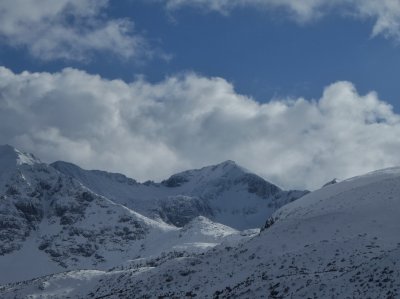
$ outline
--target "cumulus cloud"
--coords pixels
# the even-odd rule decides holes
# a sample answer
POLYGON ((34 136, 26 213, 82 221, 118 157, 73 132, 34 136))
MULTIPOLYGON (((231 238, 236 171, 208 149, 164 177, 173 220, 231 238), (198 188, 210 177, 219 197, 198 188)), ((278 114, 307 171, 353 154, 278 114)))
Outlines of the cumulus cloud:
POLYGON ((400 40, 400 1, 396 0, 296 0, 163 0, 169 10, 175 10, 185 6, 194 6, 213 11, 217 11, 223 14, 227 14, 233 9, 247 6, 269 10, 274 9, 281 9, 289 13, 290 16, 302 23, 314 20, 332 12, 338 12, 347 16, 352 16, 358 18, 374 19, 375 23, 372 33, 373 36, 381 34, 389 38, 400 40))
POLYGON ((44 60, 62 59, 71 60, 87 60, 94 51, 105 51, 124 58, 130 58, 145 55, 147 46, 143 37, 133 32, 133 23, 126 19, 107 19, 104 15, 104 10, 108 5, 108 0, 1 0, 0 5, 0 42, 17 47, 25 47, 36 58, 44 60))
POLYGON ((16 74, 5 68, 0 68, 0 143, 8 143, 35 153, 47 162, 61 159, 74 162, 86 168, 97 168, 122 172, 140 180, 165 178, 176 171, 221 162, 228 159, 236 160, 241 165, 286 188, 316 188, 335 177, 344 178, 381 168, 400 164, 400 116, 373 92, 363 95, 358 94, 354 86, 348 82, 337 82, 327 87, 319 100, 293 99, 281 99, 261 104, 246 96, 236 93, 232 84, 221 78, 206 78, 192 73, 171 77, 154 85, 141 79, 128 83, 117 80, 108 80, 73 69, 66 69, 58 73, 28 73, 16 74))

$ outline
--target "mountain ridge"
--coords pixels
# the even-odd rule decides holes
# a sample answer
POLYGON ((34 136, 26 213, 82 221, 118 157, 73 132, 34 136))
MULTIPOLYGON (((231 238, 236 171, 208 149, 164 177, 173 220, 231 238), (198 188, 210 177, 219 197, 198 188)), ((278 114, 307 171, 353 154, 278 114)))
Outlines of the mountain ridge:
MULTIPOLYGON (((400 168, 390 168, 335 182, 272 210, 270 216, 264 218, 262 230, 239 230, 213 221, 191 209, 196 199, 211 209, 210 219, 225 216, 234 210, 231 205, 252 202, 272 204, 279 194, 288 196, 290 191, 277 190, 273 197, 262 198, 263 192, 249 192, 248 180, 264 185, 257 176, 247 179, 247 173, 229 162, 177 174, 179 183, 167 187, 168 183, 140 184, 115 174, 81 171, 94 180, 102 178, 102 183, 118 182, 119 186, 125 186, 123 192, 151 190, 144 202, 157 194, 168 192, 151 203, 164 205, 151 218, 97 193, 73 177, 43 163, 19 164, 0 181, 0 250, 0 268, 5 270, 0 273, 0 297, 7 299, 16 298, 146 298, 150 297, 189 298, 396 298, 400 295, 400 245, 398 213, 400 209, 400 168), (223 213, 217 209, 220 202, 231 208, 223 213), (20 273, 28 264, 32 272, 25 276, 20 273), (40 273, 35 267, 49 267, 40 273), (100 267, 102 258, 110 262, 100 267), (178 223, 169 225, 165 219, 178 223)), ((245 218, 245 213, 232 213, 235 218, 245 218)), ((141 202, 131 202, 132 207, 141 202)))
POLYGON ((266 217, 279 207, 310 192, 295 190, 285 191, 273 184, 254 174, 230 160, 221 163, 197 169, 188 170, 171 175, 169 178, 158 183, 140 183, 121 174, 94 170, 85 170, 74 164, 60 161, 50 164, 57 170, 76 179, 93 191, 137 211, 146 216, 154 219, 159 218, 168 223, 179 226, 186 224, 191 218, 199 216, 205 216, 217 222, 239 229, 261 227, 266 217), (176 211, 171 216, 171 206, 175 207, 176 211), (176 218, 178 214, 186 216, 176 218))
POLYGON ((0 293, 7 299, 15 295, 47 294, 68 292, 58 297, 93 298, 106 297, 131 298, 154 297, 183 298, 386 298, 392 299, 400 297, 400 270, 398 263, 400 256, 400 245, 398 213, 400 209, 400 168, 391 168, 348 179, 322 188, 280 208, 273 215, 274 222, 256 236, 232 246, 223 243, 202 254, 177 256, 171 259, 163 259, 140 261, 125 265, 117 271, 92 273, 87 271, 63 273, 29 282, 25 285, 13 284, 0 288, 0 293), (42 291, 37 291, 37 287, 46 283, 42 291), (79 283, 80 287, 70 287, 79 283))
MULTIPOLYGON (((0 183, 0 267, 10 275, 0 275, 0 283, 18 281, 56 272, 86 268, 100 270, 115 266, 127 260, 159 255, 164 252, 202 252, 223 242, 236 243, 253 235, 257 231, 242 232, 224 224, 216 223, 214 217, 219 211, 213 209, 208 200, 191 191, 197 188, 166 187, 163 183, 142 184, 121 174, 101 171, 87 171, 71 163, 59 162, 47 165, 31 154, 24 153, 8 145, 0 147, 0 162, 7 166, 3 168, 0 183), (136 200, 129 205, 124 203, 123 196, 133 194, 136 200), (32 268, 30 272, 23 271, 24 267, 32 268)), ((263 198, 257 198, 242 185, 234 185, 231 177, 226 175, 222 182, 219 176, 210 181, 204 181, 200 189, 215 194, 215 188, 224 192, 233 187, 242 194, 247 194, 251 200, 263 202, 263 198)), ((214 166, 218 169, 229 166, 236 175, 244 170, 229 162, 214 166)), ((232 215, 234 219, 239 217, 232 215)))

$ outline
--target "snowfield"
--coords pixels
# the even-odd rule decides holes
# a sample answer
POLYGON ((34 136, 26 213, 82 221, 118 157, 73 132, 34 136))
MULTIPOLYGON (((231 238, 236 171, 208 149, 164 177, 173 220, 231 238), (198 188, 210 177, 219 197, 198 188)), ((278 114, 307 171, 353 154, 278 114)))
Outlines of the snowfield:
MULTIPOLYGON (((253 298, 400 298, 400 222, 398 216, 400 212, 400 167, 378 171, 339 182, 333 182, 320 189, 288 203, 266 217, 260 230, 248 230, 240 231, 229 226, 233 209, 228 208, 224 211, 219 210, 228 204, 228 194, 238 186, 250 186, 243 183, 243 176, 235 164, 232 171, 221 171, 232 166, 232 161, 208 168, 181 173, 159 184, 151 184, 152 188, 181 191, 166 196, 183 196, 200 198, 209 192, 216 196, 207 198, 213 216, 211 220, 203 215, 197 215, 178 227, 162 217, 158 210, 152 214, 145 209, 149 206, 140 206, 147 216, 131 211, 135 203, 137 194, 117 197, 122 201, 129 201, 131 206, 127 207, 98 195, 86 206, 83 218, 69 226, 84 228, 100 221, 94 213, 115 223, 122 215, 138 223, 140 241, 130 242, 117 237, 112 230, 105 243, 99 243, 98 252, 116 264, 108 270, 94 267, 92 257, 86 259, 70 251, 63 261, 75 265, 82 265, 86 261, 85 268, 61 272, 57 269, 50 269, 54 274, 28 280, 5 284, 0 287, 0 298, 253 298), (128 246, 130 250, 116 255, 116 249, 128 246), (138 244, 146 254, 140 255, 140 251, 131 250, 138 244), (105 210, 113 209, 112 217, 102 212, 103 205, 105 210), (241 182, 237 185, 233 184, 238 174, 241 182), (225 224, 215 223, 215 219, 224 220, 225 224), (78 264, 73 264, 73 257, 78 258, 78 264), (117 263, 117 256, 124 256, 117 263), (119 240, 114 244, 107 240, 119 240)), ((16 235, 12 253, 5 252, 0 258, 0 269, 6 264, 12 270, 11 255, 16 254, 37 256, 36 268, 46 261, 46 253, 37 254, 32 250, 23 251, 25 247, 33 249, 35 243, 27 240, 39 232, 46 235, 60 232, 59 219, 51 220, 53 216, 43 216, 35 228, 27 228, 21 224, 23 232, 30 231, 29 236, 16 235), (17 249, 21 241, 23 246, 17 249)), ((275 192, 284 192, 279 189, 262 187, 260 192, 249 192, 249 198, 255 194, 266 200, 275 192)), ((84 180, 74 174, 74 194, 85 191, 84 180)), ((1 211, 7 207, 12 212, 12 203, 20 197, 12 195, 1 200, 1 211)), ((71 242, 64 233, 62 241, 76 245, 86 241, 84 235, 75 236, 71 242)), ((239 213, 239 227, 259 217, 256 212, 254 218, 239 213)), ((18 184, 18 190, 29 190, 35 185, 35 181, 27 179, 28 183, 18 184)), ((72 178, 66 171, 57 172, 58 176, 72 178)), ((24 170, 20 170, 25 177, 37 177, 24 170)), ((132 182, 134 188, 144 188, 140 183, 132 182)), ((231 197, 235 208, 237 197, 231 197)), ((50 244, 58 244, 59 238, 50 244)), ((59 265, 53 261, 48 265, 59 265)), ((253 182, 254 176, 246 182, 253 182)), ((8 229, 15 229, 10 224, 8 229)))
POLYGON ((278 208, 308 193, 308 191, 301 191, 297 190, 285 191, 243 168, 232 161, 226 161, 217 165, 205 167, 201 169, 191 170, 176 174, 160 183, 148 182, 141 184, 120 174, 94 170, 90 171, 84 170, 73 164, 59 161, 51 164, 57 170, 77 180, 94 192, 134 210, 139 213, 153 219, 158 219, 179 227, 184 225, 196 216, 204 216, 216 222, 224 224, 239 230, 260 227, 271 214, 278 208))
MULTIPOLYGON (((70 163, 62 162, 47 165, 32 155, 7 146, 0 146, 0 267, 0 284, 16 282, 54 273, 81 269, 106 270, 131 260, 156 257, 170 253, 201 253, 221 243, 234 244, 258 233, 263 220, 260 216, 260 207, 282 205, 284 201, 293 200, 305 192, 295 191, 286 197, 286 192, 254 175, 257 185, 253 187, 247 178, 252 175, 230 161, 219 165, 187 172, 185 182, 176 183, 176 175, 161 183, 141 184, 121 174, 84 170, 70 163), (214 220, 224 220, 220 215, 240 215, 235 226, 247 228, 241 231, 214 220), (227 200, 234 193, 232 200, 236 204, 219 210, 220 201, 227 200), (260 221, 249 231, 251 221, 260 221), (244 197, 240 202, 236 202, 239 195, 244 197), (274 194, 266 193, 269 189, 274 189, 274 194)), ((271 208, 262 212, 264 216, 270 214, 277 208, 271 208)))

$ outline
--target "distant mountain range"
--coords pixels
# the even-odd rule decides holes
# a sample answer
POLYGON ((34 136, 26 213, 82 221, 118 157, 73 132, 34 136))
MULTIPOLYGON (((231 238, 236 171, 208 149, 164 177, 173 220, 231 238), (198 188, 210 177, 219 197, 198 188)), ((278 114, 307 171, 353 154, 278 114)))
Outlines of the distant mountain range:
POLYGON ((255 234, 269 216, 279 207, 304 195, 306 191, 285 191, 229 161, 217 165, 179 173, 160 183, 149 182, 142 184, 121 174, 92 170, 84 170, 73 164, 59 161, 49 165, 43 163, 35 156, 6 145, 0 147, 0 270, 0 283, 13 282, 62 271, 80 269, 108 269, 133 259, 156 256, 170 252, 202 252, 222 242, 239 242, 255 234))
POLYGON ((400 167, 377 171, 342 181, 332 180, 320 189, 310 193, 297 191, 286 192, 229 161, 213 166, 174 175, 162 182, 141 184, 120 174, 83 170, 72 164, 57 162, 49 166, 40 162, 32 155, 22 153, 10 147, 0 147, 1 198, 0 203, 1 276, 0 297, 5 299, 26 298, 278 298, 381 298, 393 299, 400 297, 400 167), (263 219, 260 229, 237 230, 251 227, 263 219))
POLYGON ((209 166, 199 169, 186 171, 173 175, 160 183, 148 182, 141 184, 121 174, 107 172, 95 170, 84 170, 73 164, 59 161, 49 165, 60 172, 75 179, 94 192, 152 219, 159 220, 180 227, 186 224, 196 216, 204 216, 214 221, 239 229, 259 228, 269 216, 278 208, 308 193, 308 191, 284 191, 260 177, 241 167, 232 161, 227 161, 217 165, 209 166))

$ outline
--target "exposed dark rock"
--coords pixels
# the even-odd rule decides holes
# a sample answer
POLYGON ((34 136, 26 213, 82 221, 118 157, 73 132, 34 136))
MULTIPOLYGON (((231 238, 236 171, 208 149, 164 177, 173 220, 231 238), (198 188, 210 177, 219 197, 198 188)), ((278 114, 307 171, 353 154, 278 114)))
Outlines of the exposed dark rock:
POLYGON ((236 184, 240 183, 247 184, 249 193, 254 193, 263 198, 268 198, 273 196, 279 192, 281 191, 281 189, 275 185, 268 182, 256 175, 248 173, 247 173, 235 180, 236 184))
POLYGON ((6 191, 6 195, 9 196, 14 196, 20 194, 18 190, 15 186, 8 186, 7 190, 6 191))
POLYGON ((204 216, 210 218, 214 215, 212 211, 206 200, 194 197, 182 196, 176 196, 172 197, 169 197, 159 202, 161 207, 159 213, 160 217, 166 222, 172 224, 176 226, 181 227, 185 225, 195 218, 199 216, 204 216))
POLYGON ((161 182, 161 184, 167 187, 172 187, 170 188, 178 187, 187 182, 188 182, 188 179, 186 177, 178 175, 173 175, 175 176, 172 176, 168 179, 161 182))
POLYGON ((34 221, 38 222, 42 219, 43 215, 43 211, 40 204, 38 204, 28 200, 20 200, 15 203, 15 207, 24 214, 24 216, 28 221, 29 222, 34 222, 34 221))

